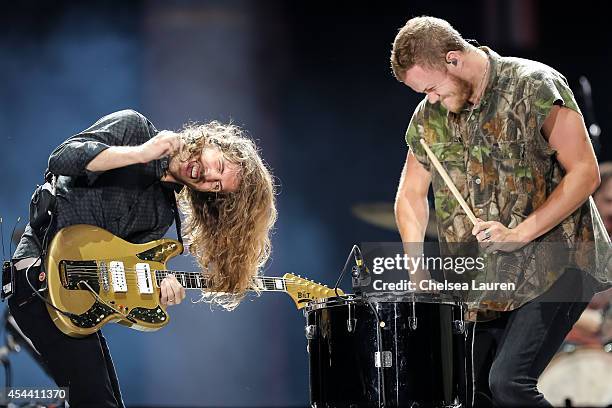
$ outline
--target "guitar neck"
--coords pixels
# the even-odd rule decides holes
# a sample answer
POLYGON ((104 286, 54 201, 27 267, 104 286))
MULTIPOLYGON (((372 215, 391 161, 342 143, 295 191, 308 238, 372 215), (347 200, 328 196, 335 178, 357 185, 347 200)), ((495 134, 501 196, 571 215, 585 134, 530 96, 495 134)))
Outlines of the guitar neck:
MULTIPOLYGON (((156 281, 159 287, 162 280, 169 275, 174 275, 185 289, 205 289, 210 287, 210 277, 197 272, 172 271, 170 270, 159 270, 155 272, 156 281)), ((254 286, 261 291, 270 291, 287 292, 286 279, 282 277, 269 277, 261 276, 254 278, 254 286)))

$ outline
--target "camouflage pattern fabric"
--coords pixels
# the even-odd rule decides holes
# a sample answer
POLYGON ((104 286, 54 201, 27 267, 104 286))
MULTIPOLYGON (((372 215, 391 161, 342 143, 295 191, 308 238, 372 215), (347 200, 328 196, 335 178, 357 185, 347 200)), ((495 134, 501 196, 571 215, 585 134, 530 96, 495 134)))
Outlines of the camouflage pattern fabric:
MULTIPOLYGON (((447 111, 439 102, 432 104, 425 99, 417 106, 406 133, 406 140, 415 157, 431 173, 440 244, 444 252, 459 255, 475 255, 478 251, 475 237, 471 233, 473 225, 429 160, 419 141, 422 137, 437 157, 476 216, 484 220, 497 221, 510 228, 514 228, 545 202, 564 175, 564 171, 556 159, 554 151, 540 132, 543 123, 555 103, 581 113, 566 79, 555 70, 541 63, 519 58, 502 57, 486 47, 481 47, 489 55, 490 73, 483 97, 478 105, 457 114, 447 111)), ((475 304, 482 310, 513 310, 546 291, 569 266, 582 269, 594 277, 600 291, 611 285, 610 268, 606 268, 610 253, 610 240, 593 203, 590 199, 553 229, 519 251, 488 255, 485 270, 460 277, 478 282, 513 282, 517 286, 515 291, 474 291, 463 295, 469 303, 475 304)))

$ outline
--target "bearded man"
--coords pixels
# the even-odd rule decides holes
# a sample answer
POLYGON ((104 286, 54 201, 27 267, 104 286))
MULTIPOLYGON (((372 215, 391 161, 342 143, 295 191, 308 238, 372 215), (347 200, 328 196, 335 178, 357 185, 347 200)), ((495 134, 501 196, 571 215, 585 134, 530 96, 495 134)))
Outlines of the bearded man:
MULTIPOLYGON (((526 263, 517 269, 492 268, 492 272, 517 284, 507 301, 486 301, 475 296, 470 297, 482 313, 494 312, 500 318, 476 325, 474 369, 476 376, 476 406, 551 407, 537 388, 537 380, 594 293, 611 286, 609 271, 595 264, 595 256, 580 256, 579 246, 610 252, 610 241, 590 196, 600 183, 597 161, 579 109, 565 78, 554 69, 541 63, 519 58, 503 57, 487 47, 479 47, 467 41, 447 21, 432 17, 418 17, 409 20, 396 36, 391 55, 391 67, 396 78, 414 91, 426 95, 415 110, 405 135, 409 149, 396 198, 396 217, 403 243, 418 243, 423 241, 429 210, 427 196, 429 185, 433 185, 439 240, 446 247, 477 243, 489 254, 506 253, 526 263), (429 145, 461 195, 478 218, 474 225, 430 160, 420 140, 429 145), (516 250, 540 241, 568 249, 567 261, 551 251, 523 257, 516 250)), ((491 280, 491 275, 479 274, 480 281, 491 280)))
MULTIPOLYGON (((50 224, 29 222, 13 256, 15 279, 14 293, 9 299, 9 308, 20 328, 37 349, 58 386, 69 387, 69 403, 74 406, 123 407, 120 388, 106 341, 100 332, 81 338, 73 338, 62 333, 51 321, 44 302, 34 294, 30 285, 38 283, 45 246, 59 229, 76 224, 89 224, 101 227, 131 243, 143 243, 162 238, 175 221, 179 238, 184 236, 191 254, 210 277, 208 291, 222 294, 208 299, 230 309, 236 306, 270 254, 270 232, 276 219, 274 188, 271 173, 260 157, 255 145, 238 126, 216 122, 186 125, 181 131, 158 131, 148 119, 134 110, 124 110, 104 116, 87 129, 71 137, 54 150, 48 161, 48 174, 55 178, 56 208, 50 224), (178 206, 184 214, 186 227, 181 235, 178 206)), ((178 305, 185 296, 185 290, 173 275, 161 281, 161 304, 178 305)))

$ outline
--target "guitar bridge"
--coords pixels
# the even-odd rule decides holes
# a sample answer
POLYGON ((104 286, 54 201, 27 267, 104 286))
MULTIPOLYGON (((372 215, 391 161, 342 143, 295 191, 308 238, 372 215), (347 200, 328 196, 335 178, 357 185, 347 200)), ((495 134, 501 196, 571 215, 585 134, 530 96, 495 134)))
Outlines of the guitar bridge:
POLYGON ((109 292, 110 289, 109 276, 108 268, 106 262, 102 261, 101 260, 98 266, 99 280, 99 281, 102 286, 102 287, 105 292, 109 292))

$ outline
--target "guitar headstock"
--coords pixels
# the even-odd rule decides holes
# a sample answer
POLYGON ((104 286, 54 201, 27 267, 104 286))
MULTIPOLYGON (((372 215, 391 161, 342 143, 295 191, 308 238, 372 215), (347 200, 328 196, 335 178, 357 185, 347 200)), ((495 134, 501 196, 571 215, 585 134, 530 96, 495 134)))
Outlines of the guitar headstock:
MULTIPOLYGON (((287 273, 282 276, 285 281, 286 291, 295 303, 297 308, 300 309, 304 307, 308 303, 313 300, 328 298, 337 296, 334 289, 290 273, 287 273)), ((343 296, 344 292, 342 290, 338 289, 338 294, 343 296)))

